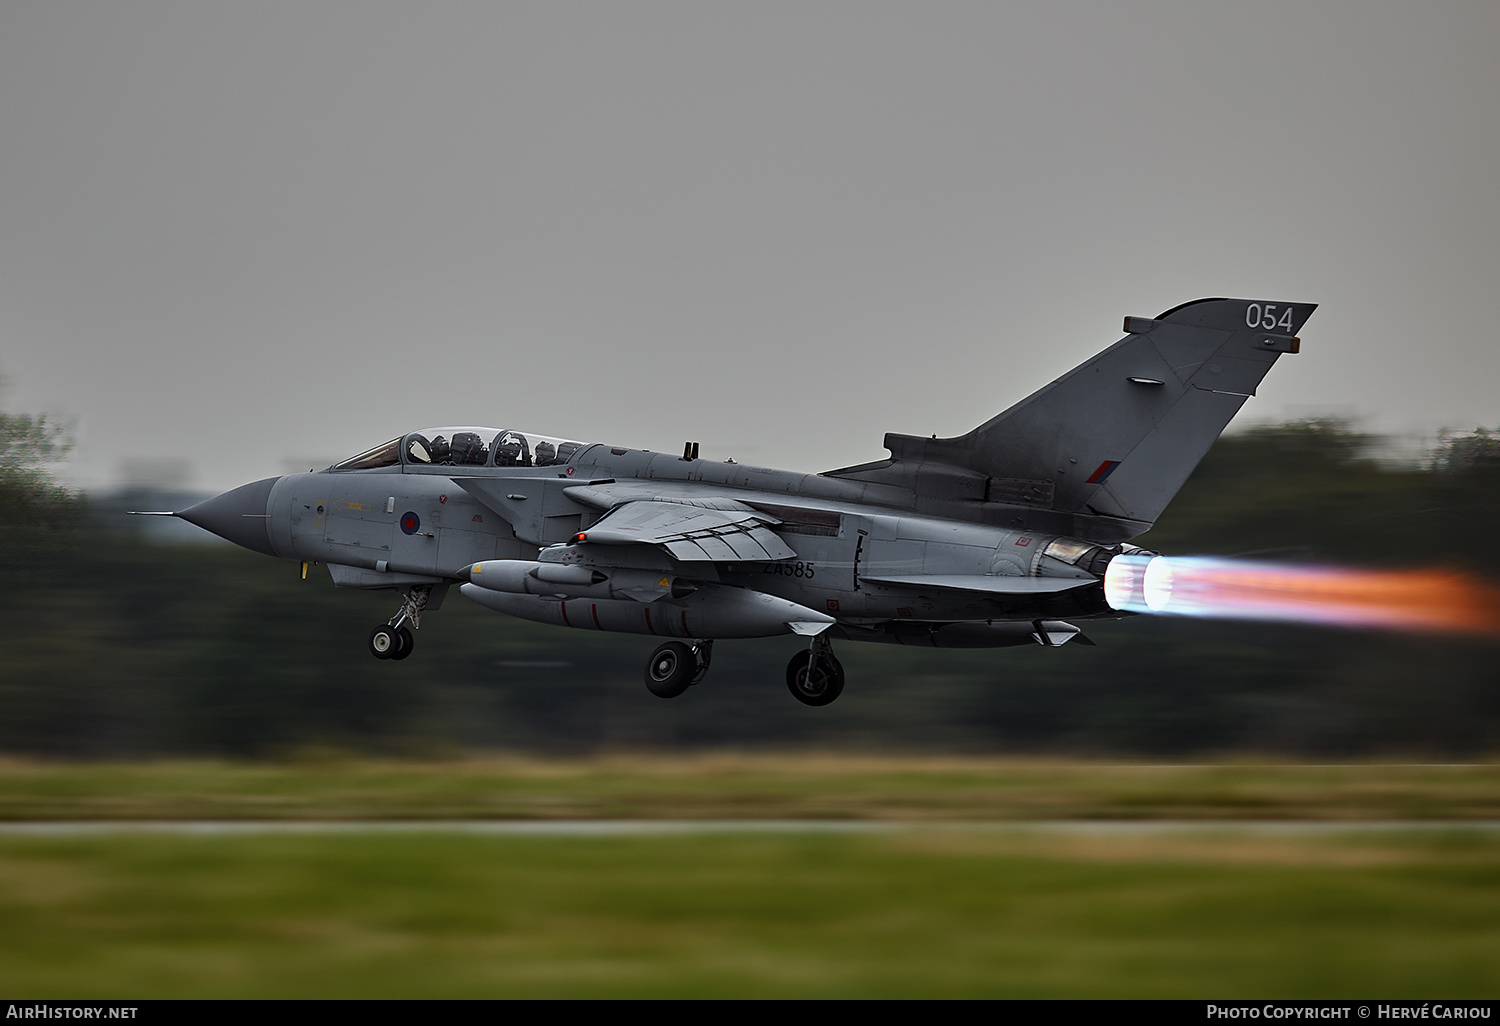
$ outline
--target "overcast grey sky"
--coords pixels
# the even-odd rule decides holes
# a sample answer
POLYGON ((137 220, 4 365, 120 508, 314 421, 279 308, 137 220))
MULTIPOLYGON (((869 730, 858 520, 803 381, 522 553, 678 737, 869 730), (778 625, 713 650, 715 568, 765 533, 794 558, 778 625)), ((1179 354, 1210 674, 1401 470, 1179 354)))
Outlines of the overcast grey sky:
POLYGON ((1343 410, 1387 431, 1500 424, 1500 349, 1493 340, 1500 253, 1500 3, 1282 3, 475 2, 186 2, 7 0, 0 7, 0 369, 5 409, 75 416, 80 444, 69 476, 87 487, 115 482, 129 459, 178 459, 198 486, 214 489, 343 457, 417 426, 467 421, 670 451, 698 438, 705 455, 813 471, 880 457, 882 432, 964 432, 1119 337, 1120 321, 1208 295, 1318 302, 1300 355, 1282 359, 1241 419, 1343 410))

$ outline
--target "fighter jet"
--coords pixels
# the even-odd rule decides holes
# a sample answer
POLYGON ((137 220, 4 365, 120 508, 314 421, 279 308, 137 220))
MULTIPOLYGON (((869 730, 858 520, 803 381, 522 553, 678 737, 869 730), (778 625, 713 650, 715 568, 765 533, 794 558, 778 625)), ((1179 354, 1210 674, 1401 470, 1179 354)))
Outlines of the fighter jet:
POLYGON ((827 706, 844 690, 844 671, 831 646, 835 639, 946 648, 1090 643, 1075 622, 1131 616, 1154 554, 1128 543, 1151 525, 1281 354, 1299 352, 1298 334, 1314 304, 1203 298, 1152 318, 1126 317, 1124 339, 966 434, 945 438, 887 433, 885 459, 810 475, 700 458, 698 442, 688 442, 680 456, 511 429, 450 425, 408 432, 319 472, 261 479, 171 514, 258 553, 325 566, 339 588, 395 590, 402 597, 395 615, 369 632, 368 649, 376 659, 407 659, 423 616, 439 609, 450 590, 499 613, 566 628, 651 635, 663 639, 645 664, 645 686, 659 698, 676 698, 705 678, 715 640, 790 635, 802 639, 785 672, 790 693, 806 706, 827 706))

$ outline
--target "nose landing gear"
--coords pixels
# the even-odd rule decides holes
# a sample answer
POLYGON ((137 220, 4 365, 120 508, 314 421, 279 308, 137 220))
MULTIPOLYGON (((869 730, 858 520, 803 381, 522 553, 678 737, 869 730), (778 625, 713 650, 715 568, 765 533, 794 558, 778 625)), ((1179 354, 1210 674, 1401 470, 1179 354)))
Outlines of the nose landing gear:
POLYGON ((377 659, 403 660, 410 655, 414 647, 414 637, 410 628, 418 628, 421 612, 426 608, 431 592, 431 585, 417 585, 405 590, 402 607, 388 623, 376 626, 369 635, 368 646, 371 653, 377 659))
POLYGON ((379 659, 389 659, 398 660, 405 659, 411 652, 414 646, 414 637, 405 626, 395 627, 388 624, 382 624, 373 629, 370 635, 368 644, 372 655, 379 659))

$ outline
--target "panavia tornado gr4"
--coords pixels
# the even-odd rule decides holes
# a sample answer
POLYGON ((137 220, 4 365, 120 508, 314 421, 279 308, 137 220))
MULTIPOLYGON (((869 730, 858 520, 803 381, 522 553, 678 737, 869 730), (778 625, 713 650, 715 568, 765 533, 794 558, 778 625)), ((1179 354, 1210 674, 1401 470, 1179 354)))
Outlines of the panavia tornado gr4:
POLYGON ((406 659, 422 617, 437 610, 454 586, 465 598, 511 616, 578 630, 637 633, 663 639, 644 668, 647 689, 663 699, 678 696, 705 678, 714 640, 791 634, 803 640, 787 667, 787 687, 805 705, 825 706, 841 694, 845 674, 831 647, 835 639, 941 647, 1057 646, 1086 639, 1073 621, 1121 617, 1147 586, 1152 555, 1127 543, 1148 529, 1280 355, 1299 351, 1297 333, 1315 308, 1312 304, 1204 298, 1151 318, 1128 317, 1123 340, 963 436, 944 438, 886 434, 887 458, 813 475, 700 459, 696 442, 678 456, 509 429, 449 425, 410 432, 324 470, 256 481, 172 514, 252 550, 329 568, 336 586, 399 592, 400 608, 368 637, 375 658, 406 659))

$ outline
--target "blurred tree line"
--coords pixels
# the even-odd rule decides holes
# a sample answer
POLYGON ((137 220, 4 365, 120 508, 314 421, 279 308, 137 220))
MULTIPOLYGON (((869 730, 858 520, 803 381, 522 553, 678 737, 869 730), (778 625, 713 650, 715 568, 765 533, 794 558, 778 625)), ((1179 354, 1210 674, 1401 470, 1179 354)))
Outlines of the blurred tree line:
MULTIPOLYGON (((411 659, 377 662, 365 652, 366 634, 397 608, 393 593, 336 592, 322 567, 299 581, 297 566, 224 545, 167 545, 148 541, 117 511, 101 510, 54 486, 42 468, 65 448, 66 436, 45 420, 7 417, 0 466, 0 602, 6 627, 0 665, 0 752, 87 758, 171 755, 277 756, 316 748, 428 757, 497 750, 568 754, 694 747, 1169 757, 1246 754, 1317 759, 1354 757, 1465 758, 1500 751, 1500 646, 1483 640, 1290 626, 1142 617, 1086 625, 1097 647, 938 651, 843 643, 849 685, 840 701, 824 709, 806 709, 785 693, 783 666, 798 643, 791 638, 719 643, 709 681, 673 702, 650 697, 640 679, 653 638, 568 631, 507 619, 454 596, 425 618, 411 659)), ((1500 466, 1492 435, 1449 437, 1420 467, 1379 460, 1380 440, 1330 420, 1262 427, 1220 440, 1143 545, 1172 553, 1237 555, 1377 567, 1451 566, 1500 581, 1500 557, 1484 535, 1500 499, 1500 466)))

